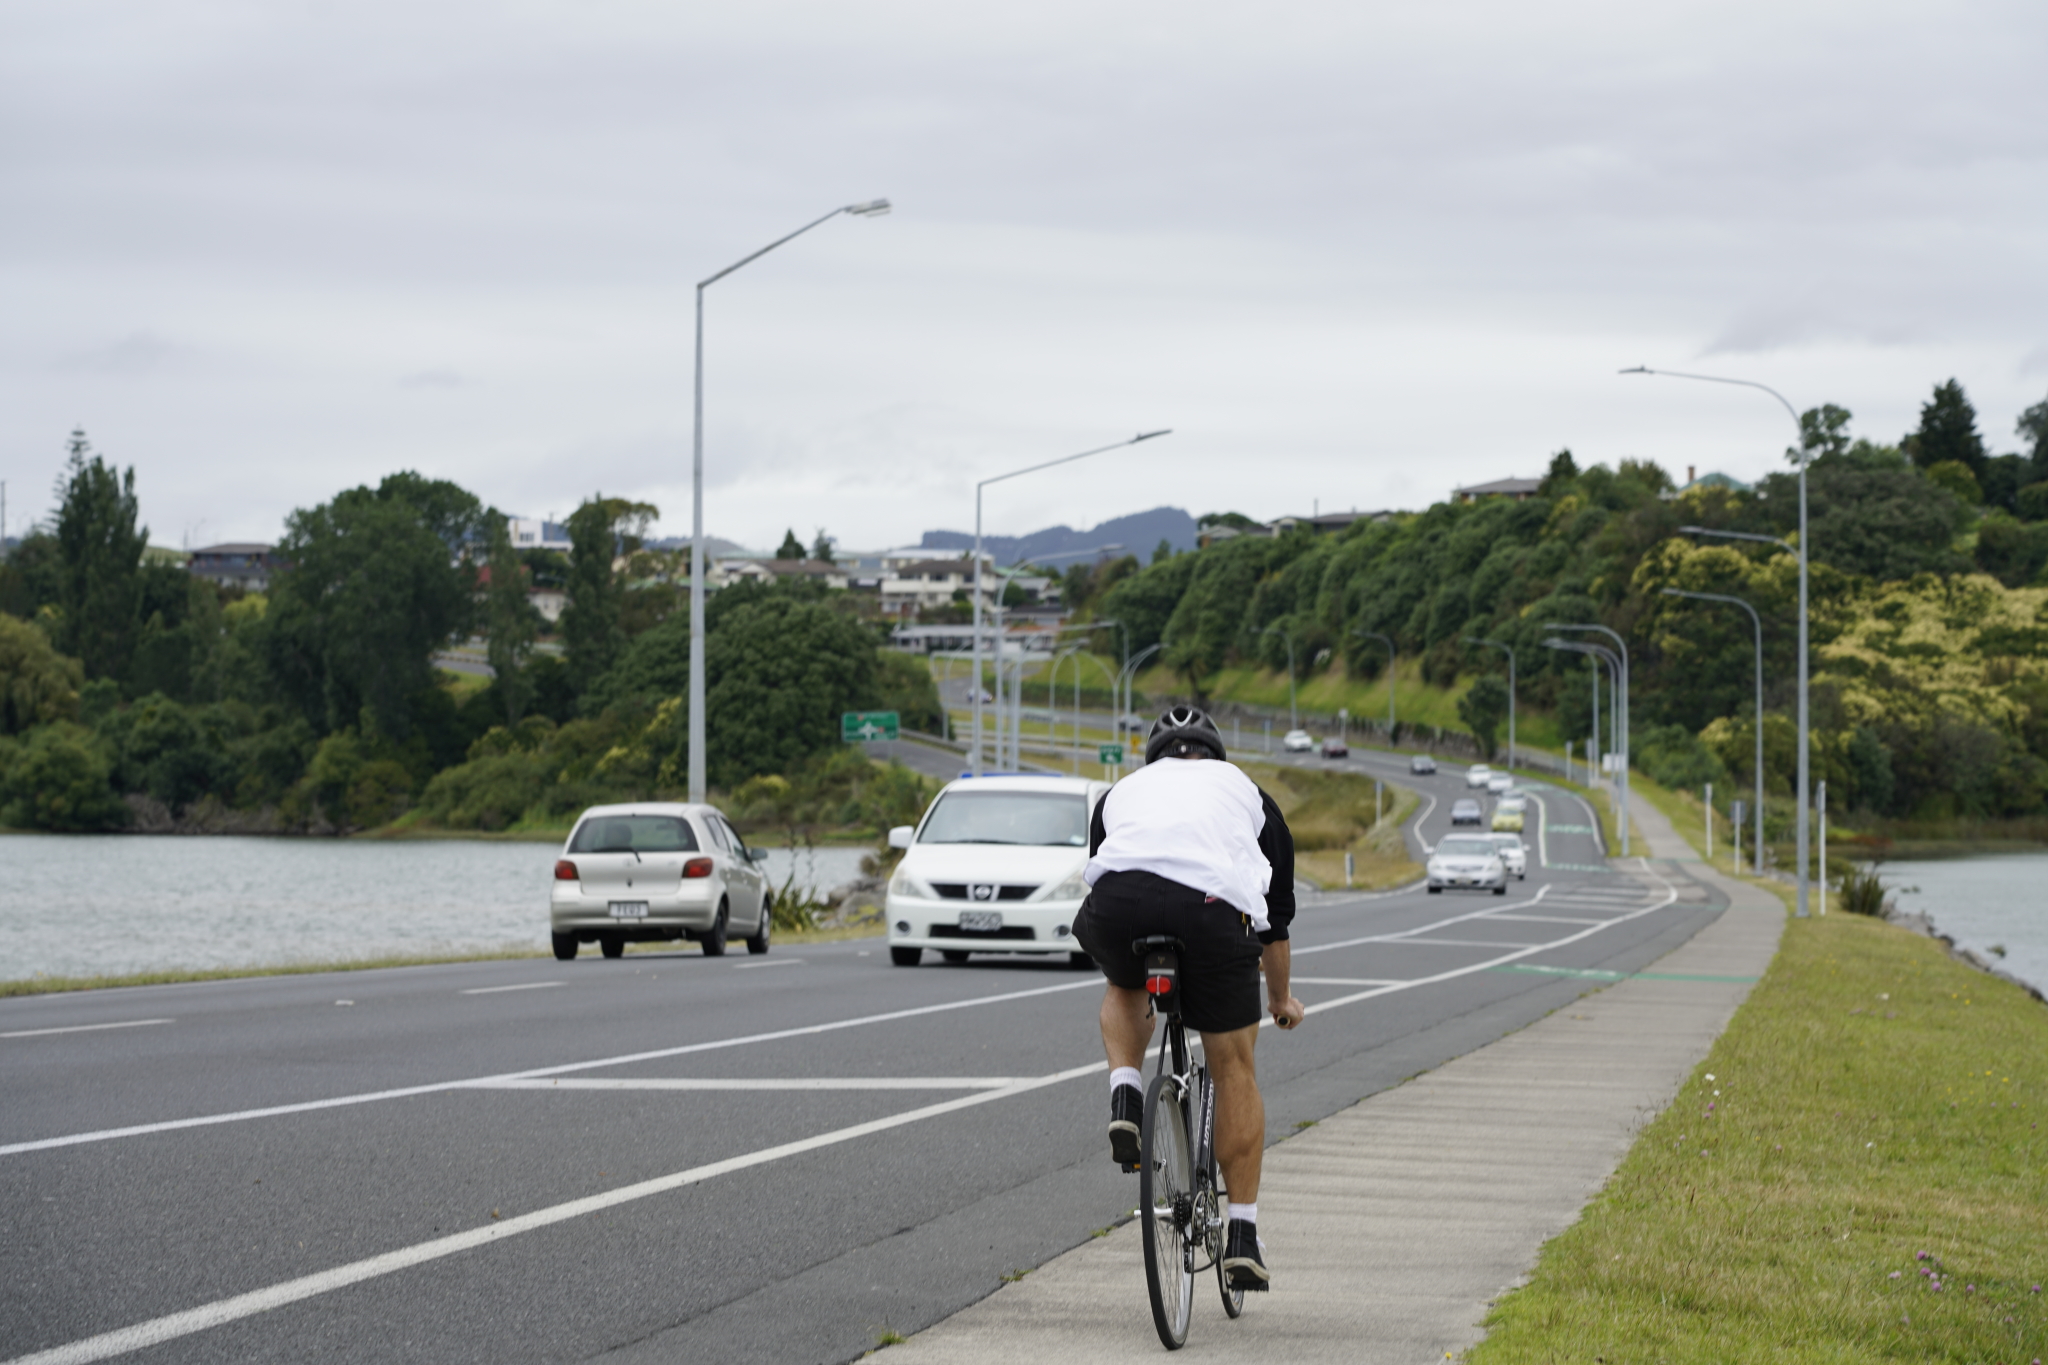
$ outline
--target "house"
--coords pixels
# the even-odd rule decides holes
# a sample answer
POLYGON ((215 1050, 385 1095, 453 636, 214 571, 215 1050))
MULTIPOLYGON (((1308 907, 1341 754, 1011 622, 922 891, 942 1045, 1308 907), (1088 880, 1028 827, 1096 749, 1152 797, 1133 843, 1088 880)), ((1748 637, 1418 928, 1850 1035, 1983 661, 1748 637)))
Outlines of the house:
POLYGON ((569 553, 572 545, 566 525, 549 520, 511 516, 507 520, 508 533, 514 548, 519 550, 540 549, 569 553))
MULTIPOLYGON (((954 602, 956 593, 971 593, 974 580, 974 561, 968 557, 945 559, 919 557, 885 556, 883 572, 877 587, 883 616, 915 617, 920 610, 940 608, 954 602)), ((981 589, 985 605, 994 599, 1000 578, 984 557, 981 589)))
POLYGON ((1461 503, 1470 503, 1485 497, 1504 497, 1514 501, 1525 501, 1537 496, 1543 480, 1510 477, 1479 485, 1458 487, 1454 491, 1454 501, 1461 503))
POLYGON ((821 560, 755 559, 735 557, 716 561, 712 573, 707 574, 708 586, 720 586, 749 579, 760 581, 775 581, 787 579, 805 579, 821 582, 829 589, 846 589, 849 585, 849 573, 838 565, 821 560))
POLYGON ((267 592, 272 575, 288 566, 274 556, 272 545, 252 543, 225 543, 192 551, 186 569, 194 576, 221 585, 255 593, 267 592))

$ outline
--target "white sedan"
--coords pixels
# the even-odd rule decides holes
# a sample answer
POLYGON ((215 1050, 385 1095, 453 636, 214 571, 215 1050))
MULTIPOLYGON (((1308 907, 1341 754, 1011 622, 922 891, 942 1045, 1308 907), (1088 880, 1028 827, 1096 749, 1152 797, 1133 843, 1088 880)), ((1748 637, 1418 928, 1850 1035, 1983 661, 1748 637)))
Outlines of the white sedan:
POLYGON ((1466 776, 1466 785, 1470 788, 1483 788, 1487 786, 1492 774, 1490 767, 1486 763, 1473 764, 1468 770, 1466 776))
POLYGON ((1288 752, 1309 752, 1315 749, 1316 741, 1307 731, 1295 728, 1285 734, 1282 741, 1283 749, 1288 752))
POLYGON ((1519 835, 1511 833, 1493 833, 1491 837, 1507 872, 1520 880, 1526 880, 1527 855, 1519 835))
POLYGON ((1505 772, 1489 773, 1485 785, 1488 791, 1496 795, 1502 794, 1510 790, 1514 784, 1514 780, 1511 774, 1505 772))
POLYGON ((1490 835, 1449 835, 1439 842, 1431 853, 1426 867, 1427 889, 1430 894, 1437 894, 1447 888, 1489 890, 1498 895, 1506 895, 1507 869, 1490 835))

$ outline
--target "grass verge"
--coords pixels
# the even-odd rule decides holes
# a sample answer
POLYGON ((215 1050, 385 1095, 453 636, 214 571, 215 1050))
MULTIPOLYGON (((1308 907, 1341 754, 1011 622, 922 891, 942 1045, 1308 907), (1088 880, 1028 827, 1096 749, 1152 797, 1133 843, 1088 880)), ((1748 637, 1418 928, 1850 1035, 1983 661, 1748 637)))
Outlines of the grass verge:
POLYGON ((1401 829, 1421 800, 1412 790, 1387 783, 1384 812, 1376 822, 1372 779, 1348 773, 1328 772, 1247 762, 1239 765, 1275 799, 1295 838, 1297 875, 1322 888, 1344 888, 1344 855, 1349 850, 1355 863, 1351 889, 1378 890, 1411 882, 1423 875, 1423 868, 1413 861, 1401 829))
POLYGON ((1613 1178, 1574 1226, 1545 1246, 1529 1284, 1498 1301, 1470 1365, 1571 1361, 1770 1362, 1916 1361, 2027 1362, 2048 1355, 2048 1237, 2048 1135, 2040 1127, 2048 1084, 2048 1012, 2019 989, 1953 962, 1939 944, 1877 921, 1845 915, 1789 921, 1774 964, 1672 1106, 1645 1129, 1613 1178))

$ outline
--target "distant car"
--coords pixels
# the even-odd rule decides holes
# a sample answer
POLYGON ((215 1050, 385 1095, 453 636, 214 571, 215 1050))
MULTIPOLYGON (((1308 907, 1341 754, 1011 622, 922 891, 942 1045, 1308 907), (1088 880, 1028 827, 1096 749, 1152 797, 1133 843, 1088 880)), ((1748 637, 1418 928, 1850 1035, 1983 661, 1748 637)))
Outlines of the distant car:
POLYGON ((1466 776, 1466 785, 1471 788, 1485 788, 1493 774, 1488 764, 1473 764, 1468 770, 1466 776))
POLYGON ((1305 730, 1296 729, 1288 732, 1283 736, 1282 745, 1286 752, 1310 752, 1316 747, 1316 740, 1305 730))
POLYGON ((1491 891, 1497 895, 1506 895, 1507 868, 1491 838, 1486 836, 1452 835, 1441 840, 1432 851, 1426 866, 1427 887, 1429 894, 1438 894, 1447 887, 1491 891))
POLYGON ((1423 775, 1434 775, 1437 771, 1437 764, 1433 757, 1419 754, 1411 757, 1410 764, 1410 770, 1412 774, 1423 775))
POLYGON ((773 895, 759 866, 767 852, 750 848, 720 812, 707 805, 651 802, 591 807, 579 817, 555 865, 550 911, 553 953, 560 960, 574 959, 582 943, 596 942, 607 959, 621 957, 628 942, 689 940, 700 943, 706 956, 723 955, 728 935, 744 935, 750 954, 769 951, 773 895))
POLYGON ((1483 816, 1480 804, 1477 800, 1469 798, 1460 798, 1451 804, 1451 822, 1453 826, 1468 824, 1477 826, 1483 823, 1483 816))
POLYGON ((1089 890, 1083 879, 1091 813, 1111 787, 1104 782, 1053 775, 965 777, 949 784, 940 792, 917 826, 898 826, 887 832, 890 847, 906 850, 886 889, 890 960, 898 967, 918 966, 926 949, 937 950, 947 963, 964 963, 972 953, 1061 955, 1077 968, 1093 965, 1072 934, 1072 924, 1089 890))
POLYGON ((1517 813, 1526 813, 1528 798, 1526 794, 1516 789, 1511 789, 1499 795, 1495 807, 1496 811, 1511 811, 1517 813))
POLYGON ((1325 758, 1341 758, 1348 757, 1349 752, 1347 743, 1342 738, 1332 737, 1324 740, 1321 746, 1321 755, 1325 758))
POLYGON ((1525 814, 1518 809, 1497 808, 1492 816, 1490 828, 1496 832, 1506 832, 1518 834, 1524 829, 1525 814))
POLYGON ((1489 792, 1497 795, 1505 792, 1513 787, 1514 780, 1511 774, 1505 773, 1490 773, 1484 784, 1489 792))
POLYGON ((1497 832, 1491 836, 1507 871, 1519 880, 1526 880, 1526 870, 1527 864, 1526 851, 1518 833, 1497 832))

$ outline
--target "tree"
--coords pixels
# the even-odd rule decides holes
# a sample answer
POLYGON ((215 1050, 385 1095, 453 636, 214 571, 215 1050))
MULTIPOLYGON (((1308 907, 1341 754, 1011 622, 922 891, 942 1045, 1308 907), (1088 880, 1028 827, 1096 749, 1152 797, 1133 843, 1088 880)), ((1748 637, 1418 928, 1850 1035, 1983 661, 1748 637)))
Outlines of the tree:
POLYGON ((73 430, 55 530, 58 558, 56 645, 63 652, 79 658, 90 677, 120 676, 125 670, 138 628, 138 570, 148 531, 136 527, 138 509, 132 466, 122 475, 92 452, 83 430, 73 430))
POLYGON ((1976 426, 1976 413, 1959 382, 1953 378, 1936 387, 1929 402, 1922 406, 1919 428, 1902 440, 1901 447, 1917 467, 1926 470, 1944 462, 1955 461, 1964 465, 1975 478, 1981 479, 1986 452, 1976 426))
POLYGON ((1494 752, 1497 735, 1506 718, 1510 702, 1508 687, 1498 675, 1487 674, 1477 678, 1458 704, 1458 715, 1478 741, 1483 759, 1490 759, 1494 752))
POLYGON ((2048 480, 2048 398, 2024 410, 2016 423, 2016 431, 2031 444, 2029 471, 2023 477, 2023 483, 2028 484, 2048 480))
POLYGON ((1154 549, 1150 562, 1155 565, 1163 563, 1172 558, 1174 553, 1170 541, 1163 537, 1154 549))
POLYGON ((1580 472, 1571 451, 1567 448, 1562 448, 1552 458, 1539 488, 1539 495, 1548 498, 1560 496, 1566 486, 1576 479, 1580 472))
MULTIPOLYGON (((1921 572, 1953 572, 1963 564, 1951 545, 1967 518, 1966 508, 1953 494, 1910 467, 1900 451, 1857 439, 1843 455, 1820 454, 1808 469, 1809 530, 1813 560, 1880 581, 1903 579, 1921 572)), ((1760 517, 1745 528, 1792 535, 1798 527, 1798 478, 1788 472, 1768 475, 1758 485, 1760 517)))
POLYGON ((1802 454, 1811 457, 1845 455, 1851 444, 1848 425, 1854 415, 1848 410, 1833 404, 1826 404, 1821 407, 1810 409, 1800 415, 1801 442, 1799 451, 1787 451, 1788 462, 1797 464, 1802 454))
POLYGON ((594 685, 614 665, 626 643, 621 623, 624 589, 614 570, 614 560, 620 552, 621 521, 632 518, 638 505, 600 496, 583 502, 567 521, 572 547, 565 606, 560 622, 571 680, 579 694, 594 685))
POLYGON ((786 530, 785 536, 774 557, 781 560, 801 561, 806 557, 804 548, 791 529, 786 530))
POLYGON ((503 702, 508 726, 518 724, 532 695, 532 682, 524 669, 536 637, 535 611, 526 596, 526 565, 512 545, 505 517, 494 513, 490 522, 486 603, 487 657, 495 675, 497 690, 503 702))
POLYGON ((78 718, 83 671, 79 661, 59 654, 38 627, 0 614, 0 735, 16 734, 37 726, 78 718))
POLYGON ((128 811, 111 788, 107 763, 91 740, 90 733, 76 726, 62 723, 39 728, 11 753, 0 753, 0 823, 63 832, 79 832, 118 828, 127 822, 128 811))
POLYGON ((433 685, 431 654, 474 620, 474 567, 454 562, 446 539, 446 506, 415 507, 405 495, 424 486, 442 503, 451 485, 398 482, 418 476, 395 476, 375 491, 365 486, 339 493, 330 503, 292 513, 277 553, 291 566, 274 580, 267 616, 266 649, 276 681, 321 734, 357 723, 365 711, 382 734, 400 742, 411 735, 415 695, 433 685))
POLYGON ((828 536, 823 528, 818 528, 811 551, 811 558, 826 564, 837 564, 834 556, 832 538, 828 536))
POLYGON ((1944 460, 1925 468, 1927 481, 1947 491, 1966 507, 1981 505, 1984 501, 1981 486, 1969 466, 1958 460, 1944 460))

